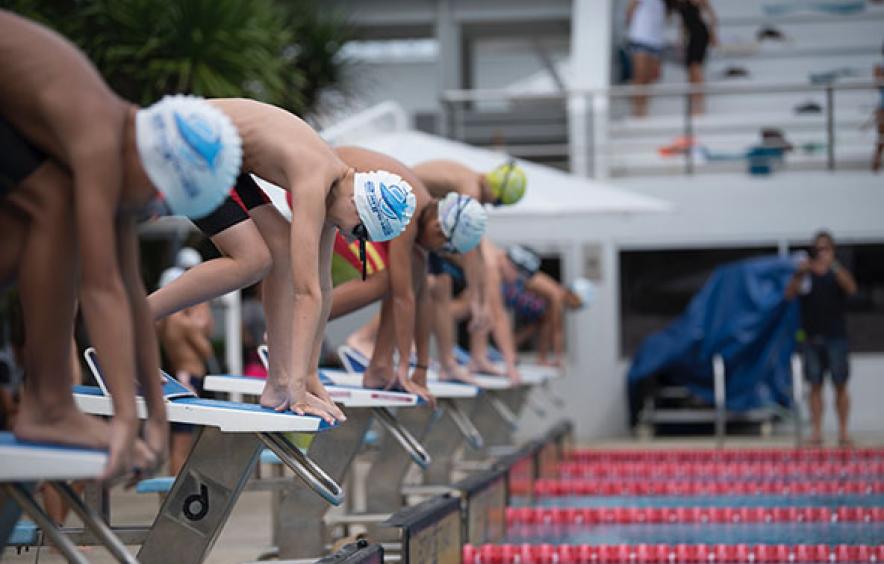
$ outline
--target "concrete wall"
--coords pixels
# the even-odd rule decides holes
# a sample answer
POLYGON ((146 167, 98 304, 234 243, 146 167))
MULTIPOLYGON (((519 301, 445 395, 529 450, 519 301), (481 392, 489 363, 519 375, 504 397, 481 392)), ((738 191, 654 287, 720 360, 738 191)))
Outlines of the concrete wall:
MULTIPOLYGON (((586 271, 586 259, 597 260, 599 296, 591 310, 572 315, 568 320, 569 377, 554 385, 561 395, 569 400, 564 412, 576 422, 578 435, 583 440, 624 434, 628 431, 625 392, 625 367, 629 362, 619 357, 619 277, 618 252, 623 249, 665 249, 777 245, 782 241, 805 241, 819 227, 826 226, 843 242, 884 242, 884 224, 880 220, 880 210, 884 208, 884 193, 880 189, 880 178, 867 173, 820 173, 786 172, 766 178, 751 178, 739 173, 693 177, 630 179, 611 184, 674 202, 675 213, 595 217, 514 218, 491 215, 490 236, 498 242, 529 242, 542 253, 561 253, 565 279, 569 280, 586 271)), ((884 430, 884 412, 876 403, 884 394, 884 355, 853 355, 854 428, 859 431, 884 430)))

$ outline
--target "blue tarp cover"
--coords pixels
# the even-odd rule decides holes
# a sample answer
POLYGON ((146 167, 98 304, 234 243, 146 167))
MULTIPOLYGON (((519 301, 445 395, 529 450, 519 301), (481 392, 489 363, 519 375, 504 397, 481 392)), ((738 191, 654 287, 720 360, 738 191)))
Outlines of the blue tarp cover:
POLYGON ((791 259, 779 257, 765 257, 745 260, 719 267, 690 303, 685 312, 665 329, 646 338, 634 358, 628 374, 628 383, 633 394, 643 380, 658 375, 665 375, 668 382, 687 386, 698 397, 711 403, 713 399, 712 356, 721 353, 726 365, 726 392, 728 410, 740 411, 777 403, 786 406, 791 403, 790 358, 795 346, 795 336, 799 322, 799 309, 796 300, 789 302, 784 299, 784 291, 795 268, 791 259))

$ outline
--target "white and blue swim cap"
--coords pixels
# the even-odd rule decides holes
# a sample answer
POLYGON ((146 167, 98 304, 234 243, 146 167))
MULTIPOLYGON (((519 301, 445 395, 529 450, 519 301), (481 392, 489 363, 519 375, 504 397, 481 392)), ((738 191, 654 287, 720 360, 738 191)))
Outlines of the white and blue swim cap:
POLYGON ((576 279, 568 286, 568 290, 577 297, 580 301, 579 309, 584 309, 591 306, 594 302, 596 298, 597 292, 595 284, 588 279, 582 277, 576 279))
POLYGON ((237 130, 228 116, 201 98, 193 96, 176 95, 165 97, 155 104, 137 111, 135 124, 136 144, 143 168, 156 189, 160 192, 172 213, 193 218, 203 217, 215 210, 224 200, 239 174, 242 161, 241 140, 237 130))
POLYGON ((483 206, 473 198, 454 192, 449 192, 443 199, 438 202, 438 216, 441 228, 450 245, 442 250, 452 251, 463 254, 470 251, 478 245, 486 230, 487 220, 487 214, 483 206))
POLYGON ((376 242, 388 241, 400 235, 408 225, 416 209, 416 198, 410 185, 398 175, 386 171, 362 172, 354 173, 354 199, 358 213, 368 235, 368 240, 376 242))

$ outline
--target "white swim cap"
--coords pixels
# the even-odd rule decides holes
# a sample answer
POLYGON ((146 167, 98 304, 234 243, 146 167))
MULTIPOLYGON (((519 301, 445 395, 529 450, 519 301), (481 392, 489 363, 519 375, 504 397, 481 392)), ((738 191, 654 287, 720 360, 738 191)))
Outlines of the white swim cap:
POLYGON ((487 221, 487 214, 483 206, 473 198, 450 191, 443 199, 438 202, 438 215, 441 228, 450 245, 446 250, 461 253, 468 252, 477 246, 485 232, 487 221))
POLYGON ((354 173, 354 199, 358 213, 370 241, 378 242, 391 240, 401 234, 409 224, 416 207, 416 199, 411 186, 398 175, 385 171, 376 171, 364 173, 354 173))
POLYGON ((584 309, 591 306, 594 302, 596 297, 596 288, 594 283, 588 279, 582 277, 573 281, 568 287, 569 291, 575 295, 580 301, 579 309, 584 309))
POLYGON ((161 275, 158 283, 158 287, 162 288, 170 284, 182 275, 186 271, 182 268, 177 266, 166 268, 161 275))
POLYGON ((507 257, 517 269, 522 277, 529 278, 540 270, 541 263, 541 259, 533 250, 521 245, 512 245, 507 248, 506 253, 507 257))
POLYGON ((188 269, 200 264, 203 260, 199 252, 190 247, 184 247, 178 251, 175 261, 175 265, 183 269, 188 269))
POLYGON ((217 208, 224 200, 239 174, 242 160, 241 138, 231 120, 221 111, 199 97, 178 95, 165 97, 155 104, 136 113, 136 144, 143 168, 154 186, 161 194, 173 214, 197 218, 206 216, 217 208))

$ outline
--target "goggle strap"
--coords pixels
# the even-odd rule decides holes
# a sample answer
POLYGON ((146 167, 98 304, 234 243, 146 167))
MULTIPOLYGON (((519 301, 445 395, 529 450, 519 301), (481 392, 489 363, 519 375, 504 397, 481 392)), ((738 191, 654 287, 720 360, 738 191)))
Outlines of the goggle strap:
POLYGON ((360 253, 360 258, 362 262, 362 280, 365 281, 367 277, 367 258, 366 239, 360 239, 360 245, 359 243, 360 253))

